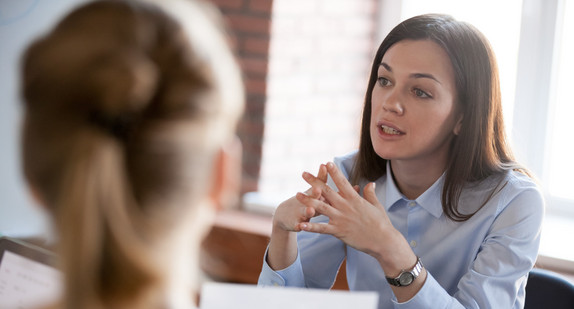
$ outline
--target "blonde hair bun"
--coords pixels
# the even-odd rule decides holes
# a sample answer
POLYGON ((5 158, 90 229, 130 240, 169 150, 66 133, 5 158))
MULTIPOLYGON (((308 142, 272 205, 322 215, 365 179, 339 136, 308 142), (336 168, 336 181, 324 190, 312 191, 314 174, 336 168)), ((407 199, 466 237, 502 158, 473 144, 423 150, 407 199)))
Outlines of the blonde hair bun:
POLYGON ((101 105, 92 107, 98 109, 105 115, 111 117, 120 117, 125 113, 131 114, 143 111, 148 105, 154 95, 158 78, 158 73, 155 65, 148 59, 140 53, 134 52, 125 52, 121 53, 115 52, 104 59, 104 61, 98 62, 96 67, 90 73, 90 78, 85 81, 89 83, 86 88, 87 92, 92 94, 95 98, 94 103, 101 105))

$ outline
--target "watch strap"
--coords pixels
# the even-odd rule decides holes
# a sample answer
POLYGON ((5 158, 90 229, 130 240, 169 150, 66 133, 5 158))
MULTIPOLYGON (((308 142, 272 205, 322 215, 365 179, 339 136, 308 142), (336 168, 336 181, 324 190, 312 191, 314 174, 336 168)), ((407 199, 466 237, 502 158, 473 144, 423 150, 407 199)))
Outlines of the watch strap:
POLYGON ((402 270, 400 274, 396 278, 386 277, 388 283, 394 286, 400 287, 403 286, 407 286, 411 284, 418 277, 422 271, 423 267, 424 267, 419 257, 417 255, 417 261, 414 267, 410 270, 402 270))

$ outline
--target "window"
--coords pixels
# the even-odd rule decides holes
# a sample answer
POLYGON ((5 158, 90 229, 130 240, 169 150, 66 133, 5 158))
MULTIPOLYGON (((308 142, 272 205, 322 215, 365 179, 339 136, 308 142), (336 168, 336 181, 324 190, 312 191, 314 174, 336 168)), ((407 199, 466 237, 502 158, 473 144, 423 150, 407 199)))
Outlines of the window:
MULTIPOLYGON (((546 100, 541 101, 533 100, 530 104, 532 109, 538 111, 538 118, 530 119, 530 127, 541 132, 531 138, 531 148, 530 163, 539 169, 539 175, 545 195, 547 206, 547 217, 542 234, 541 253, 548 256, 558 258, 558 262, 552 263, 570 265, 563 261, 574 261, 574 247, 566 244, 571 243, 567 236, 572 233, 574 217, 574 181, 571 177, 574 173, 574 123, 572 119, 574 112, 574 106, 569 96, 569 88, 574 82, 574 78, 571 74, 574 70, 574 61, 572 57, 574 53, 574 2, 567 0, 558 0, 543 3, 554 9, 553 13, 542 13, 540 19, 546 22, 539 27, 554 30, 545 34, 553 40, 545 44, 551 48, 545 53, 539 52, 541 62, 546 64, 547 73, 539 69, 541 76, 535 76, 533 86, 540 83, 542 92, 546 100), (545 78, 545 74, 549 74, 549 78, 545 78), (543 102, 548 104, 539 104, 543 102)), ((523 63, 528 63, 525 58, 523 63)))
POLYGON ((551 197, 574 201, 574 181, 572 177, 574 173, 574 123, 572 119, 574 112, 574 106, 568 89, 574 84, 574 77, 572 73, 574 69, 574 27, 574 3, 570 1, 563 1, 563 15, 558 17, 557 34, 557 48, 554 81, 555 89, 551 95, 554 99, 552 103, 549 124, 549 144, 547 156, 548 160, 548 174, 547 178, 548 192, 551 197))
POLYGON ((571 159, 574 155, 574 143, 572 139, 574 128, 571 118, 574 110, 568 97, 568 87, 574 80, 570 74, 574 68, 574 64, 570 56, 574 50, 574 22, 574 10, 572 1, 562 0, 545 1, 541 0, 524 0, 519 60, 516 82, 516 101, 512 139, 519 158, 533 171, 540 181, 546 197, 547 213, 551 215, 561 214, 574 219, 574 181, 569 177, 574 171, 574 164, 571 159))

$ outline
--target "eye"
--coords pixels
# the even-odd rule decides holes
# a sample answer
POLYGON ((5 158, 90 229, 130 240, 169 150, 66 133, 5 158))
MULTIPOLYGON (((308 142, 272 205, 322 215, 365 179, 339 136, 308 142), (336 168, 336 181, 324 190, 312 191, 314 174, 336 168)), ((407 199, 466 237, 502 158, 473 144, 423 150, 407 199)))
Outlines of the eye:
POLYGON ((433 97, 426 92, 418 88, 414 88, 416 89, 413 89, 413 92, 416 97, 423 98, 431 98, 433 97))
POLYGON ((380 86, 384 87, 392 85, 391 84, 391 82, 386 78, 382 77, 378 77, 377 80, 380 86))

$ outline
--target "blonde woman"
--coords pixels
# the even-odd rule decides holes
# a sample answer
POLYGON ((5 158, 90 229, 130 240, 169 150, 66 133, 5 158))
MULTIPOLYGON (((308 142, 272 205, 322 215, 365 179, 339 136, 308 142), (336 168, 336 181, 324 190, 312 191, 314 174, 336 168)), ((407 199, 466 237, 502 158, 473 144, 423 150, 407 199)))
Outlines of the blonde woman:
POLYGON ((196 290, 197 255, 201 241, 211 225, 216 209, 234 200, 237 189, 240 147, 233 133, 243 107, 243 95, 238 70, 223 36, 215 12, 202 3, 191 1, 147 1, 108 0, 88 3, 72 11, 49 33, 32 44, 23 57, 23 78, 24 116, 22 140, 23 170, 32 192, 51 214, 59 240, 58 247, 64 278, 64 293, 59 308, 193 308, 196 290))

